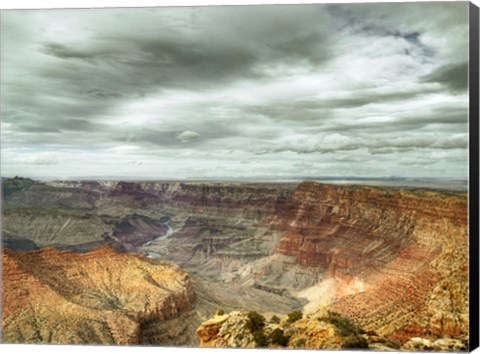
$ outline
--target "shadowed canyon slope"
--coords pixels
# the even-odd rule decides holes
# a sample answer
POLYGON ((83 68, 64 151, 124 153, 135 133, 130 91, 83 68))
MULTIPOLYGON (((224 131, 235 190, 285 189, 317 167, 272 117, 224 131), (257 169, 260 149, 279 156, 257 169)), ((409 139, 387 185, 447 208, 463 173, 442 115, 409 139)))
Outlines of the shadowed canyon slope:
MULTIPOLYGON (((37 307, 27 307, 27 300, 14 306, 25 311, 25 322, 17 322, 3 313, 4 340, 18 341, 59 342, 58 337, 14 337, 19 327, 31 328, 33 322, 67 341, 120 342, 109 337, 89 337, 79 333, 96 321, 99 311, 109 311, 116 316, 114 321, 131 321, 132 335, 128 340, 168 345, 198 345, 195 329, 220 308, 226 311, 256 311, 269 315, 284 315, 294 309, 302 309, 308 316, 295 326, 309 325, 329 309, 349 317, 365 329, 403 344, 414 336, 433 340, 450 337, 466 341, 468 337, 467 199, 464 193, 351 186, 337 186, 306 182, 299 184, 277 183, 123 182, 56 182, 42 183, 16 178, 4 182, 3 245, 18 251, 4 252, 5 276, 16 275, 18 286, 8 283, 4 287, 5 300, 24 291, 37 307), (106 252, 134 263, 143 262, 153 268, 157 258, 172 260, 191 276, 184 285, 167 291, 175 298, 179 288, 193 287, 184 298, 196 300, 181 302, 175 315, 168 318, 170 326, 165 326, 165 319, 155 317, 148 321, 148 336, 138 340, 138 312, 131 312, 129 302, 120 302, 115 310, 102 308, 98 303, 109 298, 90 294, 103 294, 104 283, 87 280, 112 276, 113 268, 100 269, 94 265, 106 252), (49 291, 61 299, 72 322, 52 331, 54 314, 43 302, 49 291), (96 301, 98 305, 85 319, 77 320, 76 311, 96 301), (85 263, 65 261, 69 272, 48 259, 63 258, 84 259, 85 263), (51 248, 34 250, 45 245, 78 253, 55 251, 51 248), (46 268, 32 269, 38 257, 46 268), (27 289, 37 283, 40 290, 31 292, 27 289), (106 243, 113 247, 96 249, 106 243), (80 332, 63 336, 73 329, 80 332), (66 294, 60 289, 75 289, 66 294)), ((116 298, 123 298, 131 285, 126 281, 117 283, 116 298)), ((151 304, 165 301, 151 296, 147 286, 144 294, 139 288, 139 302, 148 298, 151 304)), ((145 274, 132 270, 133 280, 150 284, 145 274)))

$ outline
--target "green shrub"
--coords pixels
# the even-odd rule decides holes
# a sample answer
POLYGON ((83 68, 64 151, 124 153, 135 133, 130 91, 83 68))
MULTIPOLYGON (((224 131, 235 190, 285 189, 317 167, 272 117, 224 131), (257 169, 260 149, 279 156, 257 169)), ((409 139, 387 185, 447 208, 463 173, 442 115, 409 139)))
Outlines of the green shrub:
POLYGON ((348 336, 350 335, 363 333, 365 332, 353 323, 353 322, 349 317, 343 316, 340 314, 332 311, 328 311, 327 316, 321 317, 317 319, 320 321, 324 321, 335 325, 338 331, 341 336, 348 336))
POLYGON ((284 331, 278 328, 274 329, 276 330, 273 330, 269 337, 269 339, 270 343, 275 344, 276 344, 283 346, 287 346, 290 338, 284 335, 284 331))
POLYGON ((289 323, 293 323, 301 319, 302 319, 303 315, 302 311, 296 310, 288 314, 288 317, 287 322, 289 323))
POLYGON ((363 337, 359 335, 356 334, 354 335, 347 336, 342 338, 344 348, 355 349, 361 349, 368 348, 368 344, 367 340, 363 337))
POLYGON ((295 348, 300 348, 304 346, 306 342, 307 341, 303 338, 300 338, 295 341, 295 348))
POLYGON ((359 349, 368 348, 368 341, 360 334, 364 334, 365 332, 362 328, 358 327, 349 317, 343 316, 340 314, 332 311, 328 311, 326 316, 318 318, 319 321, 324 321, 333 324, 338 332, 338 333, 342 338, 344 348, 357 348, 359 349))
POLYGON ((248 320, 247 318, 246 326, 250 331, 253 334, 260 330, 264 328, 265 322, 265 318, 260 314, 255 311, 251 311, 247 314, 248 320))
POLYGON ((267 347, 268 345, 268 340, 263 331, 263 329, 260 329, 253 333, 253 338, 257 347, 267 347))
POLYGON ((274 315, 273 315, 270 320, 270 323, 274 323, 276 324, 280 323, 280 318, 278 316, 274 315))
POLYGON ((216 315, 219 316, 223 316, 224 314, 224 310, 223 309, 219 309, 218 311, 217 309, 216 315))

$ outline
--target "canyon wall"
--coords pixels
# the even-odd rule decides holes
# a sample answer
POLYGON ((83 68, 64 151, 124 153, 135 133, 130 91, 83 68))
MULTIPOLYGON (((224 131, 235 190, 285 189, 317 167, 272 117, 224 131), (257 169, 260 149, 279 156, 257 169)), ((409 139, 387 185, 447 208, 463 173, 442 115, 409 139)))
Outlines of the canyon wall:
POLYGON ((108 245, 90 252, 82 254, 65 251, 59 251, 49 247, 29 252, 15 252, 5 249, 2 256, 3 288, 3 309, 2 318, 3 342, 10 343, 105 344, 139 344, 147 342, 144 329, 154 322, 163 322, 173 319, 190 310, 194 296, 188 275, 169 262, 147 259, 131 254, 120 253, 108 245))
POLYGON ((7 179, 3 184, 3 231, 13 238, 29 240, 40 246, 47 245, 64 246, 75 245, 85 248, 82 243, 92 244, 96 246, 100 243, 114 241, 124 246, 129 250, 154 239, 165 233, 165 223, 169 221, 176 232, 175 238, 184 238, 206 240, 192 246, 209 251, 214 242, 216 251, 227 245, 253 236, 264 218, 270 215, 285 202, 295 185, 283 184, 264 184, 180 182, 132 182, 110 181, 88 182, 65 181, 39 182, 21 178, 7 179))
POLYGON ((272 224, 282 235, 277 252, 294 258, 298 264, 304 267, 324 270, 330 283, 335 285, 328 288, 331 298, 329 307, 354 319, 362 326, 403 341, 413 336, 466 338, 468 334, 468 279, 467 200, 465 195, 422 190, 407 191, 366 187, 322 185, 308 182, 300 185, 288 200, 284 209, 278 211, 272 219, 272 224))

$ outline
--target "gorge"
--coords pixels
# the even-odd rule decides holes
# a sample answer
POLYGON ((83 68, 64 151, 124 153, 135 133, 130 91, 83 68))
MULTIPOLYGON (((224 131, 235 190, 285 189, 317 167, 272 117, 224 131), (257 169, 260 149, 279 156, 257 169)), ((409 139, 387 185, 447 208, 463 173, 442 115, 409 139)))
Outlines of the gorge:
MULTIPOLYGON (((219 310, 223 311, 222 325, 239 312, 257 311, 267 317, 284 317, 294 310, 302 310, 304 318, 292 325, 289 347, 328 348, 333 342, 319 340, 322 332, 316 327, 327 310, 348 317, 369 334, 369 347, 374 350, 373 337, 409 346, 413 337, 433 341, 448 339, 464 343, 468 342, 468 244, 467 197, 465 192, 421 189, 382 188, 369 186, 324 184, 308 181, 299 183, 245 182, 61 181, 41 182, 19 178, 3 180, 3 309, 3 342, 137 344, 212 346, 230 343, 214 339, 221 330, 197 332, 219 310), (310 337, 295 337, 299 332, 312 333, 310 337), (118 335, 119 327, 129 329, 118 335), (208 332, 212 338, 201 337, 208 332)), ((244 334, 230 326, 232 333, 244 334)))

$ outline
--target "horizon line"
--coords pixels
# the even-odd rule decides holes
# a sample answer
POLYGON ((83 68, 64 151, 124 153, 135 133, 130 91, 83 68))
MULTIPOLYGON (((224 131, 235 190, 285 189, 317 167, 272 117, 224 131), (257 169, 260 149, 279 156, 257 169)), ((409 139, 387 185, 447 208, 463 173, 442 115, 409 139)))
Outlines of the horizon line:
POLYGON ((225 176, 217 177, 193 177, 177 178, 138 176, 110 176, 106 175, 90 176, 71 176, 67 177, 47 176, 24 176, 20 175, 8 176, 1 175, 0 179, 26 178, 34 180, 49 181, 88 181, 95 180, 118 181, 124 180, 147 181, 213 181, 217 180, 222 181, 259 181, 257 180, 274 181, 323 180, 389 180, 412 181, 429 181, 434 180, 457 181, 463 181, 468 182, 469 177, 439 177, 435 176, 429 177, 397 176, 353 176, 349 175, 339 176, 276 176, 240 177, 225 176))

